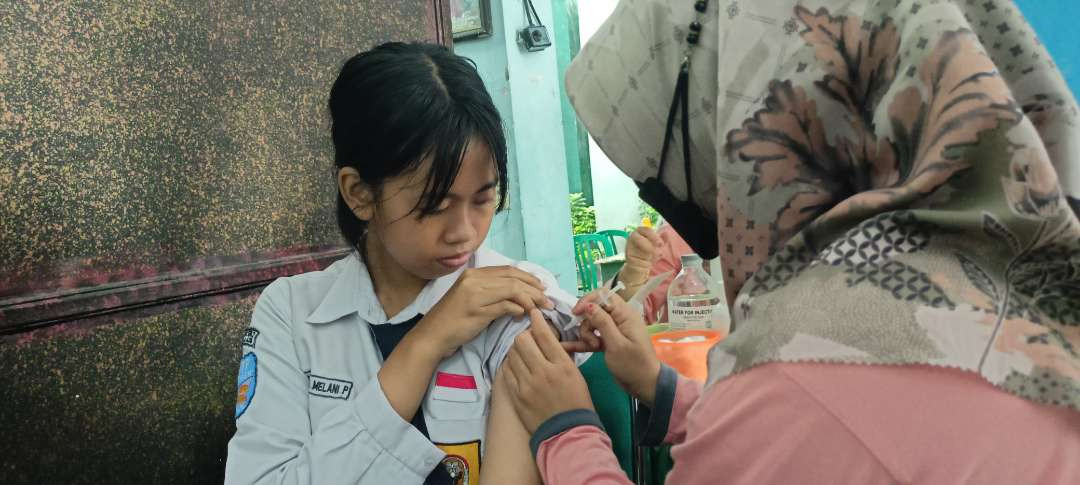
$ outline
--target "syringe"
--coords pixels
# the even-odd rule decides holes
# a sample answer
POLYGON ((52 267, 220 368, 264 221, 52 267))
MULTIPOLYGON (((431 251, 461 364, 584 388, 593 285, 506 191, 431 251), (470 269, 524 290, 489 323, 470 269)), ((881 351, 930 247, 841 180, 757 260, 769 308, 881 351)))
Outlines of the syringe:
MULTIPOLYGON (((602 292, 596 304, 602 307, 608 303, 612 295, 621 290, 626 288, 622 281, 618 281, 612 289, 602 292)), ((582 315, 577 315, 572 319, 571 327, 580 325, 583 319, 582 315)), ((593 328, 593 334, 600 338, 599 331, 593 328)))

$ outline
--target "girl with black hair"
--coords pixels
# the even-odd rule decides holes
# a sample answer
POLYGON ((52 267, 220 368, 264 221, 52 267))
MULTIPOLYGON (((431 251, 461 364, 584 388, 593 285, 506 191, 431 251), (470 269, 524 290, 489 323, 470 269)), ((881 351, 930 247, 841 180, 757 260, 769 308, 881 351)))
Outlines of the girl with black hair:
POLYGON ((331 90, 329 101, 337 176, 337 217, 341 232, 356 252, 323 270, 279 279, 263 290, 244 338, 236 407, 237 432, 230 442, 225 483, 478 484, 482 457, 486 483, 539 483, 528 445, 528 436, 495 377, 515 337, 534 322, 550 326, 564 340, 577 337, 569 313, 576 299, 560 290, 553 276, 538 266, 512 261, 482 246, 494 214, 506 201, 507 173, 506 143, 499 115, 472 63, 437 45, 388 43, 347 60, 331 90))

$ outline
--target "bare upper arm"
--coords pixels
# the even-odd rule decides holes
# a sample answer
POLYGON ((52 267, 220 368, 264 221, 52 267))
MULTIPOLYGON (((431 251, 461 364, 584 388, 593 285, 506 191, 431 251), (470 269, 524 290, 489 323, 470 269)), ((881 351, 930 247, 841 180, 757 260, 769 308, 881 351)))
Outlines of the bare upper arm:
POLYGON ((496 376, 491 397, 491 411, 488 418, 485 452, 482 462, 480 480, 481 485, 511 483, 527 485, 540 485, 542 481, 529 446, 530 435, 520 420, 513 406, 507 385, 500 369, 496 376))

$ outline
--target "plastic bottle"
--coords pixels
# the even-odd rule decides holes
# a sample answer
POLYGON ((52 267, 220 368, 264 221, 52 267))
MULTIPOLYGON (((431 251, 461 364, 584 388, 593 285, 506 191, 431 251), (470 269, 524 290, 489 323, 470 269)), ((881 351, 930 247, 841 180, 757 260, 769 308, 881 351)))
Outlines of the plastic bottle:
POLYGON ((721 292, 720 302, 715 306, 711 318, 711 330, 717 331, 722 339, 730 333, 731 325, 730 313, 723 293, 721 292))
POLYGON ((668 290, 667 309, 671 330, 710 329, 713 323, 713 312, 720 303, 723 296, 721 289, 704 270, 702 266, 702 259, 697 254, 689 254, 681 256, 682 269, 672 282, 668 290))

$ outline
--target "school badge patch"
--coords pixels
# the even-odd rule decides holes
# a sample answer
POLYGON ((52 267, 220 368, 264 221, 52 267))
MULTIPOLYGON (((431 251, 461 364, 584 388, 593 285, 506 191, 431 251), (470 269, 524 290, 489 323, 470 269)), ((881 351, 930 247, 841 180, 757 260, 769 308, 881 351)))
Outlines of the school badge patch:
POLYGON ((447 444, 434 443, 447 455, 441 462, 454 480, 454 485, 478 485, 479 481, 480 461, 480 440, 463 443, 447 444))
POLYGON ((243 346, 255 348, 255 344, 260 332, 256 328, 250 327, 245 330, 243 337, 243 346))
POLYGON ((241 359, 237 382, 238 386, 234 419, 238 419, 246 410, 249 406, 255 394, 257 375, 257 359, 255 353, 249 351, 241 359))

